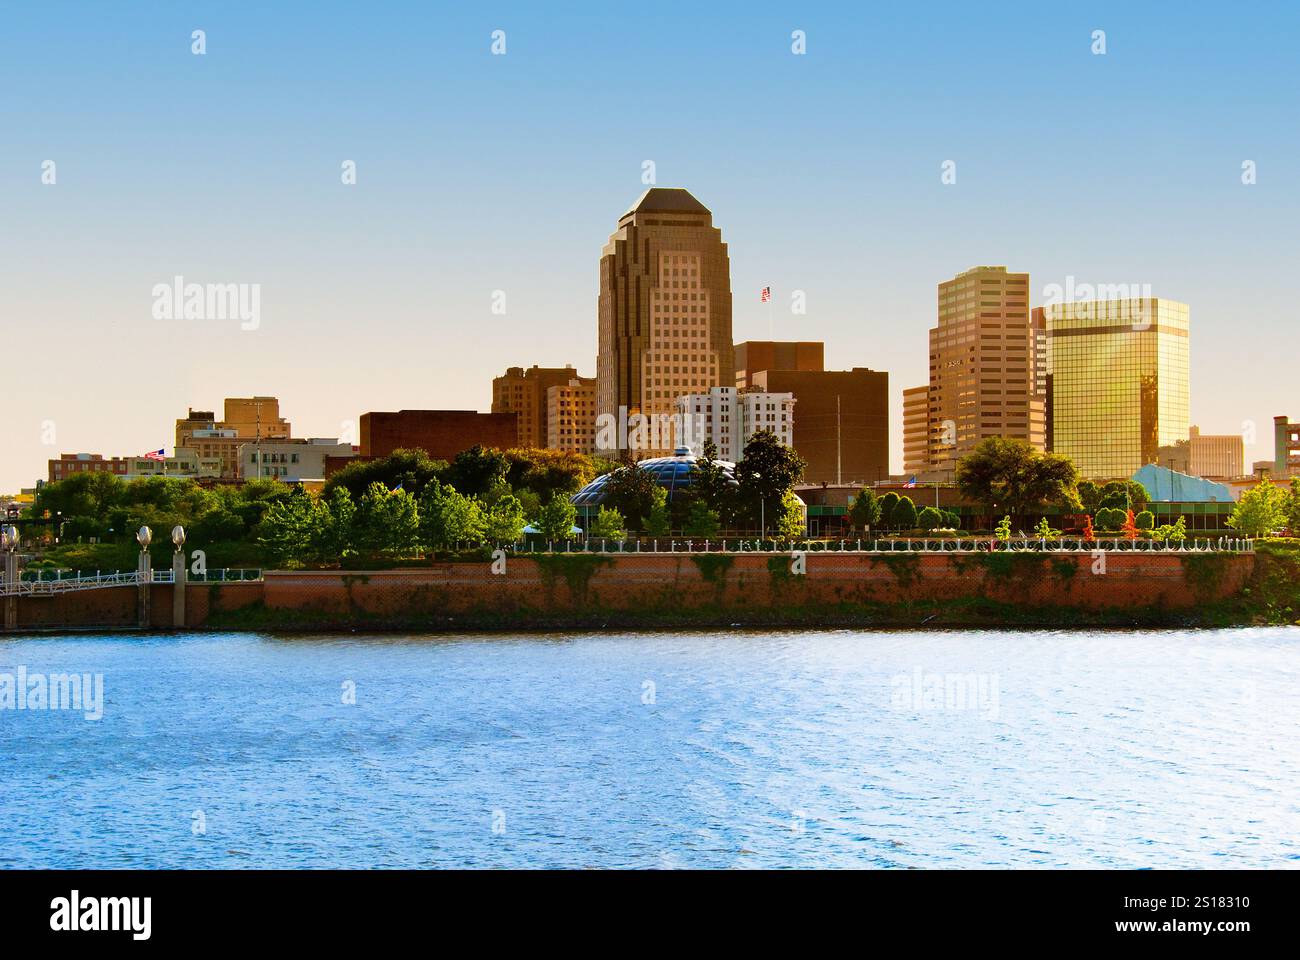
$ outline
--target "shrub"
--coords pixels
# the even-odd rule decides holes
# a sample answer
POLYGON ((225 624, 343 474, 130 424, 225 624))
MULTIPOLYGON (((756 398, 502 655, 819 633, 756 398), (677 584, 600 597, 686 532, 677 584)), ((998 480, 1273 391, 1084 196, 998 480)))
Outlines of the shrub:
POLYGON ((944 514, 936 508, 928 506, 921 510, 917 518, 917 522, 919 527, 924 530, 931 530, 944 525, 944 514))
POLYGON ((1136 527, 1140 530, 1150 530, 1154 528, 1154 514, 1148 510, 1143 510, 1136 515, 1136 527))

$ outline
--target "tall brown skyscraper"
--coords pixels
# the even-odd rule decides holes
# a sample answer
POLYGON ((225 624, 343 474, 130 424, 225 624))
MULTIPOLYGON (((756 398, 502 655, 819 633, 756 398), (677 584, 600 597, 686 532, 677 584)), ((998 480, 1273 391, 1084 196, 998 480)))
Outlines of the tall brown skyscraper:
POLYGON ((929 331, 930 382, 929 387, 929 462, 933 469, 949 471, 985 437, 1023 438, 1041 451, 1045 443, 1045 401, 1039 394, 1036 366, 1036 334, 1029 319, 1029 274, 1008 272, 1004 266, 979 266, 938 284, 938 325, 929 331))
MULTIPOLYGON (((712 220, 711 212, 685 189, 651 188, 623 215, 601 254, 599 277, 599 337, 597 367, 597 414, 599 418, 639 415, 667 419, 674 413, 676 397, 733 384, 732 305, 727 247, 712 220)), ((611 434, 597 422, 597 445, 605 452, 628 452, 642 456, 670 448, 673 442, 661 432, 647 448, 620 428, 613 443, 600 442, 611 434)))

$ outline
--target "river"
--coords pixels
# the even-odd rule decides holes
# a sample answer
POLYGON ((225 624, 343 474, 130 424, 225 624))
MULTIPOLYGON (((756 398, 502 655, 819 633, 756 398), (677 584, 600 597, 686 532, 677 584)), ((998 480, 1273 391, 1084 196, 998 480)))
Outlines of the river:
POLYGON ((1300 866, 1300 628, 1211 631, 714 632, 440 636, 90 635, 0 639, 0 750, 0 867, 1253 867, 1300 866), (43 710, 29 698, 51 674, 102 677, 102 703, 43 710))

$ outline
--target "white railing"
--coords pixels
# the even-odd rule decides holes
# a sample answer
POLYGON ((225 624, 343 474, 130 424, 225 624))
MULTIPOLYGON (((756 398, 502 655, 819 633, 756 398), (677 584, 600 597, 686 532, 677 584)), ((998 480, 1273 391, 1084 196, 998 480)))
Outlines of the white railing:
POLYGON ((1156 553, 1254 553, 1254 541, 1247 538, 1189 538, 1183 541, 1130 540, 1110 537, 1087 540, 1072 537, 1055 539, 1023 538, 996 540, 987 537, 943 538, 802 539, 746 538, 692 539, 666 538, 619 541, 595 539, 546 542, 534 541, 512 545, 513 552, 520 555, 532 553, 587 553, 608 554, 631 553, 788 553, 795 550, 816 553, 990 553, 1043 553, 1082 554, 1133 552, 1156 553))
MULTIPOLYGON (((11 585, 0 585, 0 596, 38 596, 109 587, 138 585, 141 581, 139 572, 131 571, 69 577, 59 577, 49 580, 20 581, 11 585)), ((152 570, 151 583, 174 583, 174 575, 172 569, 152 570)))

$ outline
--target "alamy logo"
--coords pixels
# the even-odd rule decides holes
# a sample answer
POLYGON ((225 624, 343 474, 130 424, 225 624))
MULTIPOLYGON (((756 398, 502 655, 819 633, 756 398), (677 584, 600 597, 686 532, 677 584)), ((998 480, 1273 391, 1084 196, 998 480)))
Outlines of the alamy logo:
POLYGON ((28 673, 26 666, 19 665, 15 673, 0 673, 0 711, 61 710, 82 711, 86 720, 98 721, 103 717, 103 674, 58 674, 28 673))
POLYGON ((161 320, 238 320, 242 330, 250 331, 260 328, 260 284, 235 283, 215 284, 186 283, 184 276, 174 276, 172 283, 160 283, 153 286, 151 293, 153 298, 152 317, 161 320))
POLYGON ((1151 299, 1153 296, 1151 283, 1090 284, 1086 283, 1077 284, 1074 275, 1067 275, 1065 284, 1046 284, 1043 289, 1043 301, 1046 306, 1068 303, 1097 300, 1102 301, 1140 299, 1151 299))
POLYGON ((151 939, 151 897, 91 897, 83 898, 75 888, 69 898, 59 897, 51 901, 50 929, 59 932, 94 931, 130 931, 136 941, 151 939))

